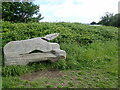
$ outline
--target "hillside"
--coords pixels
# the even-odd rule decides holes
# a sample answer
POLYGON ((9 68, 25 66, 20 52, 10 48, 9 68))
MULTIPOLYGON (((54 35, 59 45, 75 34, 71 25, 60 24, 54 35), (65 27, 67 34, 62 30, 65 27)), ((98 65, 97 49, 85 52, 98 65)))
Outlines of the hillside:
MULTIPOLYGON (((11 85, 14 87, 19 87, 19 83, 17 82, 15 78, 16 78, 21 82, 25 82, 18 79, 20 75, 22 75, 26 73, 37 71, 43 71, 49 69, 61 70, 65 72, 72 71, 82 71, 83 73, 76 72, 80 75, 82 74, 83 76, 87 75, 87 79, 79 79, 82 81, 83 85, 77 86, 75 86, 73 82, 69 83, 68 82, 68 87, 78 87, 82 88, 91 86, 91 88, 100 87, 109 87, 113 88, 117 87, 117 83, 118 77, 117 79, 118 71, 118 66, 117 68, 118 62, 118 54, 117 47, 118 41, 117 43, 118 37, 118 28, 114 27, 106 26, 91 26, 78 23, 67 23, 63 22, 55 23, 47 23, 49 22, 41 23, 16 23, 4 22, 3 20, 2 25, 2 48, 7 43, 11 41, 22 40, 28 39, 36 37, 40 37, 53 33, 60 33, 59 37, 51 41, 51 42, 55 42, 60 44, 61 48, 62 49, 66 51, 67 55, 67 59, 65 60, 60 60, 57 62, 53 63, 47 62, 43 62, 33 63, 29 65, 25 66, 14 66, 16 65, 10 66, 4 66, 4 64, 2 69, 3 81, 3 87, 10 87, 11 85), (97 76, 95 78, 97 81, 99 76, 100 83, 96 84, 96 81, 91 82, 91 78, 94 74, 95 72, 97 76), (17 84, 17 86, 13 83, 8 83, 13 79, 17 84), (84 83, 88 80, 89 80, 91 84, 91 85, 84 83), (106 83, 106 79, 107 77, 108 81, 106 83), (90 73, 90 78, 89 76, 90 73)), ((47 86, 42 85, 46 88, 47 86)), ((52 83, 53 88, 54 84, 52 83)), ((40 86, 38 85, 39 86, 34 86, 36 87, 40 86)), ((21 86, 24 87, 24 86, 25 85, 21 86)), ((50 87, 49 84, 48 87, 50 87)))

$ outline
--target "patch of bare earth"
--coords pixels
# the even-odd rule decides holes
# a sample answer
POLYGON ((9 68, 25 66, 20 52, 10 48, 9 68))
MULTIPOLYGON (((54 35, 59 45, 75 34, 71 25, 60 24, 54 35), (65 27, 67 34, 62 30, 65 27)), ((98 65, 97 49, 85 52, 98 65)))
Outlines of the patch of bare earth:
POLYGON ((32 81, 37 79, 38 78, 42 77, 53 78, 57 78, 55 77, 59 78, 57 77, 63 77, 65 75, 62 71, 54 70, 47 70, 43 71, 32 72, 25 74, 20 77, 22 80, 28 80, 32 81))
MULTIPOLYGON (((22 75, 20 78, 23 80, 35 81, 39 79, 40 81, 40 79, 43 80, 43 87, 45 84, 45 86, 49 85, 47 86, 52 85, 55 87, 53 88, 57 88, 59 86, 66 87, 64 86, 69 86, 70 82, 71 83, 73 84, 73 88, 74 87, 79 84, 80 84, 80 80, 79 82, 78 77, 76 74, 81 71, 66 71, 52 70, 46 70, 42 71, 32 72, 22 75), (48 78, 47 82, 45 79, 45 81, 41 78, 44 78, 44 76, 47 80, 48 78), (52 78, 55 80, 51 81, 49 81, 49 78, 51 80, 52 78)), ((72 87, 71 85, 70 87, 72 87)))

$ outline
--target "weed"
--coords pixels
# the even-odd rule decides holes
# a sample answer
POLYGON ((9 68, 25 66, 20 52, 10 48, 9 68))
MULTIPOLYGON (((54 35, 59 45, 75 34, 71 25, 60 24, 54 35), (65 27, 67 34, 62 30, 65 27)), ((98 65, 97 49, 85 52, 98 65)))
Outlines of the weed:
POLYGON ((58 88, 62 88, 64 87, 60 85, 58 86, 56 87, 58 88))
POLYGON ((69 86, 72 87, 74 86, 73 82, 68 82, 69 86))
POLYGON ((53 88, 55 86, 51 85, 48 85, 45 87, 49 88, 53 88))

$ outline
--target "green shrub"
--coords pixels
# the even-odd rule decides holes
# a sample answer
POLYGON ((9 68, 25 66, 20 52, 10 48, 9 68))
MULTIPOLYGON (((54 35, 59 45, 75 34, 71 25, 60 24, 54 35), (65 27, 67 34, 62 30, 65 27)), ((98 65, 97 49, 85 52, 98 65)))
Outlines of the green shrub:
POLYGON ((105 26, 95 27, 82 24, 70 23, 16 23, 4 22, 3 20, 2 25, 3 29, 1 30, 3 31, 2 35, 3 41, 2 46, 3 46, 7 43, 11 41, 18 40, 30 39, 31 38, 44 36, 44 35, 52 33, 60 33, 60 36, 54 40, 53 41, 60 43, 71 43, 75 42, 86 45, 84 44, 92 43, 97 40, 109 40, 116 39, 117 41, 118 37, 117 35, 118 29, 115 27, 109 27, 105 26))

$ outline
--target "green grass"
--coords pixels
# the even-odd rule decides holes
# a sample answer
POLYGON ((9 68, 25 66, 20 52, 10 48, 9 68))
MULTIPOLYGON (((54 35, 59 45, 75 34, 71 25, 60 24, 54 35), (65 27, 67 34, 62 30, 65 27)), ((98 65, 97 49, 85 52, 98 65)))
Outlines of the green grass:
POLYGON ((110 74, 105 71, 103 73, 103 70, 91 69, 91 70, 73 71, 75 72, 74 75, 72 70, 68 70, 66 71, 67 70, 61 71, 61 72, 65 73, 66 76, 57 78, 49 78, 45 77, 39 78, 36 80, 32 81, 22 80, 18 77, 5 77, 3 80, 3 88, 10 88, 8 87, 15 88, 21 88, 19 87, 24 88, 58 88, 56 87, 61 88, 66 87, 71 88, 69 87, 78 88, 76 87, 83 88, 117 88, 118 83, 117 81, 118 79, 116 75, 110 74), (83 72, 83 74, 79 75, 79 72, 83 72), (67 76, 69 77, 66 77, 67 76))
MULTIPOLYGON (((15 87, 22 88, 57 88, 55 87, 61 88, 68 87, 68 88, 72 87, 87 88, 117 88, 118 82, 118 66, 117 47, 117 42, 113 41, 110 41, 105 43, 104 44, 99 42, 100 43, 94 43, 94 45, 92 44, 89 46, 83 47, 79 47, 79 49, 73 50, 77 53, 75 54, 71 54, 72 56, 73 57, 66 56, 69 57, 67 60, 62 60, 53 64, 54 65, 50 65, 55 68, 62 69, 62 73, 63 71, 65 74, 65 76, 57 79, 55 78, 49 78, 45 77, 41 78, 38 78, 38 80, 32 81, 27 81, 27 82, 20 79, 18 78, 20 77, 3 77, 3 87, 11 87, 11 85, 14 89, 15 87), (80 55, 80 61, 74 61, 76 60, 74 59, 79 60, 76 55, 77 54, 80 55), (107 49, 102 49, 105 48, 107 49), (46 84, 47 82, 47 86, 46 84)), ((33 71, 35 71, 34 68, 33 71)), ((70 54, 69 52, 68 55, 70 54)), ((73 51, 72 53, 74 53, 73 51)))
POLYGON ((61 49, 66 51, 67 55, 67 56, 66 60, 60 60, 57 62, 53 63, 47 62, 39 63, 35 63, 28 65, 24 66, 20 65, 5 66, 2 67, 3 82, 2 86, 4 87, 2 88, 70 88, 74 87, 85 88, 116 88, 118 84, 118 32, 118 28, 114 27, 106 26, 90 26, 82 24, 76 23, 23 23, 17 23, 3 22, 2 26, 3 28, 3 33, 2 48, 8 42, 16 40, 21 40, 44 36, 44 35, 52 33, 60 33, 60 36, 54 40, 50 41, 52 42, 56 42, 60 44, 61 49), (65 75, 64 77, 53 78, 43 77, 33 81, 28 81, 22 80, 21 81, 20 76, 26 73, 39 71, 43 71, 48 69, 50 68, 58 70, 62 70, 60 71, 66 74, 65 75))

